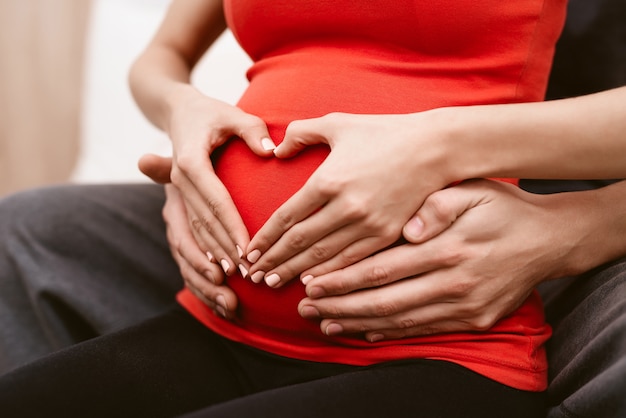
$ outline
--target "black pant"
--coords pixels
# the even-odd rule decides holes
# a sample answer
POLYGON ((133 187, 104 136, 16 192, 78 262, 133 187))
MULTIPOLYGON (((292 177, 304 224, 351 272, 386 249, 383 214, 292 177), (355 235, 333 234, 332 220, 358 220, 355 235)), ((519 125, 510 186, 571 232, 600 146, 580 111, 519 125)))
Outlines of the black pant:
POLYGON ((178 306, 166 314, 119 332, 90 340, 50 355, 0 377, 0 409, 2 417, 170 417, 192 412, 190 417, 329 417, 524 417, 544 416, 542 394, 519 391, 499 384, 452 363, 430 360, 409 360, 364 367, 302 361, 275 356, 225 339, 208 330, 178 306))

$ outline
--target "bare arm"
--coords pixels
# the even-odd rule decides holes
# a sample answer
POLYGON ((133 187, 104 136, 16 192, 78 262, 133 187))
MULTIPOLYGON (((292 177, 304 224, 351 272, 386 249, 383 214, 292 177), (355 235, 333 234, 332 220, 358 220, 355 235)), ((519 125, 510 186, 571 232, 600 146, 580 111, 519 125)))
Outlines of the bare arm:
POLYGON ((178 95, 193 90, 190 81, 192 70, 202 56, 226 28, 223 12, 222 0, 179 0, 173 1, 160 27, 148 46, 135 62, 130 71, 129 80, 132 93, 138 105, 149 120, 162 130, 168 131, 170 116, 178 95))
POLYGON ((563 179, 597 179, 626 177, 626 86, 600 93, 575 98, 536 103, 444 109, 432 112, 432 118, 444 131, 445 146, 452 161, 450 168, 458 179, 496 177, 563 179))

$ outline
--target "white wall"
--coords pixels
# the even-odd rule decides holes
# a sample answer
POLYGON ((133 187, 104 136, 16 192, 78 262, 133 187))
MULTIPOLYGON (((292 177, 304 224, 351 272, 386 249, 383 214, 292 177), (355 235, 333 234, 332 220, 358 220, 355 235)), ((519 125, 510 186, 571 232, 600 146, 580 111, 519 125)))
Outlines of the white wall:
MULTIPOLYGON (((79 159, 71 180, 78 182, 107 182, 144 181, 148 180, 136 169, 136 160, 147 151, 167 156, 171 153, 168 139, 148 122, 134 104, 127 85, 127 73, 132 62, 148 42, 158 26, 169 4, 169 0, 95 0, 91 12, 87 42, 81 140, 79 159)), ((245 72, 250 62, 248 58, 240 49, 228 31, 218 41, 199 65, 194 75, 194 84, 209 95, 231 103, 235 102, 246 85, 245 72)))

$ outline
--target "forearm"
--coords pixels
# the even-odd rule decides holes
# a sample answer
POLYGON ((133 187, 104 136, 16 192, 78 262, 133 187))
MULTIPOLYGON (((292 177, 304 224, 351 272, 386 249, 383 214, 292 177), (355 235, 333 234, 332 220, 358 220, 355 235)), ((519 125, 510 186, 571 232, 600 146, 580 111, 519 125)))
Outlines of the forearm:
POLYGON ((440 140, 448 155, 446 163, 457 179, 496 177, 559 179, 583 179, 626 178, 626 87, 577 98, 546 102, 517 104, 448 108, 436 110, 425 115, 436 128, 441 130, 440 140))
POLYGON ((192 70, 203 54, 226 28, 221 1, 215 0, 200 2, 192 2, 180 0, 173 2, 159 30, 146 49, 133 64, 129 76, 129 82, 132 94, 139 107, 148 119, 160 129, 168 131, 169 118, 172 108, 183 95, 198 94, 190 84, 192 70))

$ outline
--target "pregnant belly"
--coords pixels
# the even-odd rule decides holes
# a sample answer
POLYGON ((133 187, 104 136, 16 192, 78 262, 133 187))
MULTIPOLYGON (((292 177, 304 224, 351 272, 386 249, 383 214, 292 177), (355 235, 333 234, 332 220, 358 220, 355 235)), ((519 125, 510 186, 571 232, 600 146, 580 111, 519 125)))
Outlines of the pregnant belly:
MULTIPOLYGON (((214 160, 215 171, 229 191, 251 236, 253 236, 275 210, 304 184, 314 170, 325 159, 329 148, 320 146, 311 148, 294 158, 286 160, 259 157, 253 154, 242 140, 233 140, 222 149, 214 160)), ((297 305, 301 299, 305 297, 304 288, 297 277, 281 289, 271 289, 263 283, 256 284, 237 275, 228 278, 228 284, 237 294, 239 302, 238 318, 240 326, 252 332, 302 344, 303 340, 316 340, 327 338, 320 332, 318 323, 302 319, 297 312, 297 305)))

